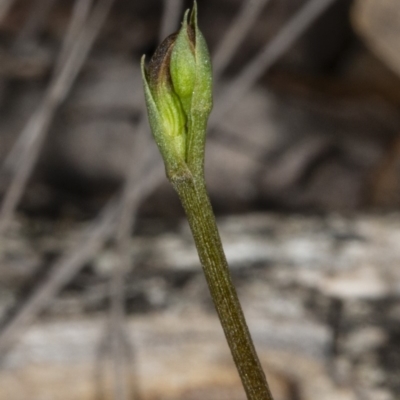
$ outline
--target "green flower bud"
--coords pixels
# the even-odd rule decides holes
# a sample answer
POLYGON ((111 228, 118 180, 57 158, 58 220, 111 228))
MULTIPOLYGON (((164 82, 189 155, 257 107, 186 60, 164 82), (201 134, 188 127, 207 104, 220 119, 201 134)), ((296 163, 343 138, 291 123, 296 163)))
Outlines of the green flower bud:
POLYGON ((195 43, 194 32, 191 26, 187 24, 187 14, 186 12, 184 19, 183 25, 176 38, 171 56, 170 65, 170 72, 174 90, 179 97, 186 114, 190 114, 192 96, 196 81, 196 70, 195 47, 195 43))
POLYGON ((168 170, 185 163, 189 168, 194 167, 192 172, 201 173, 204 157, 205 129, 212 106, 212 75, 210 59, 206 43, 197 25, 197 6, 195 2, 193 10, 188 23, 188 10, 185 14, 182 26, 179 32, 170 36, 162 42, 155 52, 146 69, 144 65, 144 56, 142 60, 142 71, 147 109, 153 134, 162 154, 168 170))

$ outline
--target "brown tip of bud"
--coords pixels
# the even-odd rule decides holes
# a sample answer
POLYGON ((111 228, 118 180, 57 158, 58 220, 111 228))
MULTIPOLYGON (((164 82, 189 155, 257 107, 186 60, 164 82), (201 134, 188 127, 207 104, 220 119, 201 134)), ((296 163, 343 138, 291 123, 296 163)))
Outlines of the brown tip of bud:
POLYGON ((154 87, 153 85, 157 84, 167 77, 167 79, 170 79, 169 65, 170 61, 171 53, 178 34, 174 33, 166 38, 157 48, 150 61, 147 69, 149 82, 152 87, 154 87))

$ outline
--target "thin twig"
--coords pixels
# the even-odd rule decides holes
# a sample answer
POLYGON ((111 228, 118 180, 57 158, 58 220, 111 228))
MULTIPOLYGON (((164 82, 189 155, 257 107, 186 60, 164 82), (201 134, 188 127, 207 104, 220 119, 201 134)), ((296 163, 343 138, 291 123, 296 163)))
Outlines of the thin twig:
POLYGON ((84 26, 87 19, 92 6, 93 0, 76 0, 73 7, 71 21, 68 26, 67 31, 65 35, 60 53, 57 59, 55 68, 54 69, 54 75, 57 75, 62 67, 66 61, 70 53, 72 48, 84 26))
POLYGON ((146 163, 146 159, 157 159, 155 147, 151 139, 151 135, 148 131, 147 126, 147 122, 143 117, 138 125, 135 141, 135 145, 130 158, 132 160, 126 175, 126 181, 123 190, 122 202, 116 234, 116 242, 118 243, 123 242, 126 238, 130 236, 130 232, 135 216, 135 210, 137 206, 135 203, 134 191, 133 189, 140 177, 141 170, 137 166, 146 163))
POLYGON ((218 46, 213 55, 213 69, 214 79, 217 80, 222 72, 229 64, 240 45, 259 15, 263 7, 271 0, 249 0, 244 2, 237 16, 230 25, 230 27, 226 32, 224 36, 219 42, 218 46))
MULTIPOLYGON (((77 36, 74 47, 71 50, 62 68, 57 75, 54 76, 44 97, 43 102, 46 116, 48 113, 52 118, 55 111, 48 109, 46 103, 55 104, 52 108, 56 109, 60 105, 67 95, 84 62, 114 0, 103 0, 98 3, 96 10, 94 10, 85 30, 81 32, 77 36)), ((40 114, 40 105, 39 110, 34 114, 17 140, 6 160, 6 168, 13 170, 21 163, 24 155, 28 152, 38 136, 42 133, 42 129, 35 128, 34 118, 35 114, 40 114)), ((76 25, 72 20, 70 23, 76 25)))
MULTIPOLYGON (((115 250, 118 255, 111 280, 110 285, 110 294, 111 302, 109 323, 110 321, 110 326, 108 330, 110 334, 111 346, 111 355, 113 363, 114 389, 114 400, 125 400, 132 397, 130 389, 127 385, 127 370, 125 353, 126 349, 123 348, 130 344, 121 340, 124 332, 124 328, 125 310, 124 306, 125 294, 124 289, 125 275, 130 266, 130 245, 131 228, 134 224, 134 220, 136 216, 136 212, 141 202, 148 192, 142 192, 138 195, 137 185, 143 178, 147 180, 147 184, 151 183, 149 187, 152 190, 159 182, 162 170, 160 161, 157 162, 154 156, 157 155, 155 150, 150 144, 149 136, 146 129, 143 129, 143 123, 139 123, 134 149, 132 157, 132 165, 134 165, 127 175, 126 182, 123 189, 122 198, 118 212, 117 224, 114 232, 115 244, 115 250), (149 182, 153 179, 145 175, 142 165, 154 164, 151 168, 155 168, 153 183, 149 182)), ((132 392, 136 392, 136 388, 132 388, 132 392)))
MULTIPOLYGON (((70 22, 64 39, 62 48, 56 62, 53 74, 53 78, 43 100, 42 111, 40 106, 32 116, 19 136, 13 147, 9 153, 5 161, 5 170, 14 171, 23 159, 25 154, 29 151, 35 140, 36 136, 40 135, 39 129, 34 126, 44 127, 40 129, 45 130, 44 122, 41 122, 40 114, 44 120, 47 115, 51 116, 51 112, 46 104, 46 100, 49 96, 49 93, 53 91, 52 88, 60 77, 63 69, 72 56, 74 48, 78 48, 79 35, 83 35, 82 30, 83 25, 87 22, 88 14, 90 10, 90 3, 93 0, 76 0, 70 22), (35 124, 34 120, 36 114, 39 121, 35 124), (75 43, 75 47, 71 46, 75 43)), ((68 91, 69 87, 65 87, 64 91, 68 91)))
POLYGON ((141 162, 135 163, 136 169, 136 173, 131 175, 130 182, 126 183, 118 213, 118 219, 116 228, 114 234, 116 239, 117 263, 114 267, 114 272, 110 284, 110 294, 111 300, 110 317, 111 352, 113 361, 114 389, 114 400, 125 400, 132 397, 133 394, 138 392, 137 388, 127 386, 127 370, 125 353, 127 349, 125 347, 130 345, 127 338, 123 341, 125 329, 124 328, 125 310, 124 306, 125 296, 124 285, 126 273, 131 266, 130 247, 131 249, 130 234, 130 230, 134 223, 137 213, 137 209, 147 195, 158 185, 164 172, 164 170, 155 148, 147 146, 137 146, 146 154, 147 160, 142 159, 141 162), (138 192, 137 183, 143 179, 146 179, 147 190, 138 192), (144 168, 137 168, 141 165, 147 166, 151 174, 144 172, 144 168), (122 220, 124 215, 126 215, 127 221, 122 220))
POLYGON ((4 197, 0 212, 0 234, 3 232, 12 217, 21 198, 27 182, 31 174, 38 157, 47 132, 56 111, 67 95, 79 72, 106 18, 114 0, 102 0, 97 5, 93 12, 92 16, 88 22, 87 27, 78 37, 75 45, 71 50, 70 54, 63 67, 51 83, 40 106, 30 119, 18 139, 6 161, 8 165, 15 166, 15 172, 10 185, 4 197))
MULTIPOLYGON (((124 306, 125 295, 124 290, 124 278, 129 265, 129 258, 130 253, 127 249, 120 245, 118 248, 119 253, 110 283, 110 295, 111 299, 110 314, 110 320, 111 352, 113 364, 113 376, 114 400, 126 400, 132 397, 129 392, 129 388, 127 384, 127 368, 125 355, 126 351, 125 346, 131 347, 129 343, 124 344, 122 340, 124 332, 125 309, 124 306)), ((128 247, 131 244, 127 243, 128 247)))
MULTIPOLYGON (((107 382, 106 367, 108 365, 110 348, 114 343, 110 343, 110 338, 113 334, 110 329, 106 329, 99 343, 95 352, 96 356, 95 357, 94 382, 96 390, 95 399, 102 400, 109 397, 106 394, 105 382, 107 382)), ((119 347, 123 350, 121 357, 126 363, 126 369, 121 374, 127 373, 124 376, 128 377, 126 384, 127 386, 127 395, 129 399, 139 399, 139 384, 136 371, 133 367, 135 366, 134 359, 135 356, 134 351, 129 340, 128 334, 124 329, 117 338, 124 345, 119 347)))
MULTIPOLYGON (((110 314, 112 341, 112 355, 114 366, 114 400, 127 400, 130 396, 126 382, 126 369, 123 345, 121 338, 121 334, 124 330, 124 319, 125 315, 124 302, 124 278, 130 263, 130 242, 131 230, 134 223, 141 198, 133 196, 136 183, 141 179, 141 172, 137 165, 146 164, 146 159, 155 160, 159 159, 155 147, 152 143, 147 127, 147 121, 143 117, 138 125, 135 143, 131 157, 131 165, 127 173, 122 199, 120 213, 116 230, 116 248, 119 255, 118 265, 115 266, 113 277, 111 283, 111 303, 110 314)), ((182 0, 165 0, 160 32, 162 38, 174 30, 178 24, 182 6, 182 0)), ((158 167, 161 172, 161 161, 158 161, 160 166, 158 167)))
POLYGON ((216 105, 209 121, 209 126, 214 126, 224 115, 228 111, 233 108, 236 104, 242 100, 244 95, 256 82, 295 42, 310 26, 335 0, 310 0, 285 24, 274 38, 247 64, 235 79, 229 83, 229 87, 217 98, 216 105))

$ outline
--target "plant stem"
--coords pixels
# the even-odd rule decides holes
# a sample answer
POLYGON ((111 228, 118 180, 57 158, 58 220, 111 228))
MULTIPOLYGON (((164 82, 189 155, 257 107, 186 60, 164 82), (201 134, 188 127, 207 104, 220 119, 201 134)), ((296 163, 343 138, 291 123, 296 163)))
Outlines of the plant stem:
POLYGON ((169 178, 179 196, 186 213, 213 301, 215 306, 229 346, 247 396, 248 400, 274 400, 270 391, 247 326, 236 291, 231 280, 229 269, 223 249, 212 208, 208 197, 203 176, 194 177, 188 169, 184 168, 173 174, 169 174, 169 178))

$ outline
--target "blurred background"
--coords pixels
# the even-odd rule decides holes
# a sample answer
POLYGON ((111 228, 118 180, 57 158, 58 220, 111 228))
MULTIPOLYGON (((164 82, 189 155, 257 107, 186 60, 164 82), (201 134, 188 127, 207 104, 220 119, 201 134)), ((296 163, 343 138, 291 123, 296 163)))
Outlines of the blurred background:
MULTIPOLYGON (((139 63, 142 53, 150 57, 160 40, 178 29, 184 9, 193 6, 190 0, 0 0, 0 400, 138 399, 143 400, 242 400, 246 399, 220 328, 179 201, 165 178, 161 159, 151 137, 144 109, 139 63)), ((222 238, 247 319, 276 400, 400 400, 400 106, 400 2, 390 0, 199 0, 199 24, 212 53, 215 82, 214 110, 210 119, 206 156, 206 178, 222 238)))

